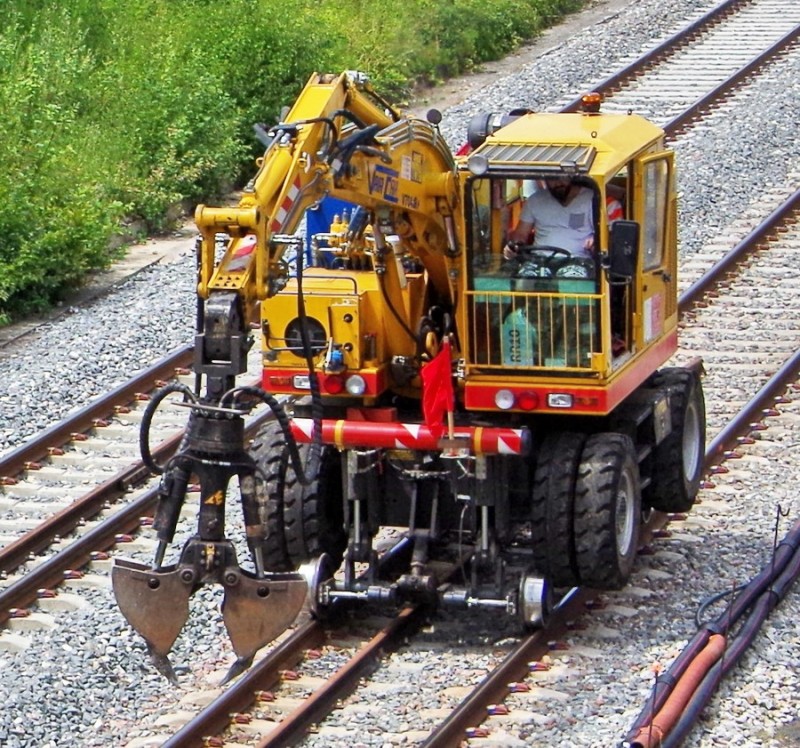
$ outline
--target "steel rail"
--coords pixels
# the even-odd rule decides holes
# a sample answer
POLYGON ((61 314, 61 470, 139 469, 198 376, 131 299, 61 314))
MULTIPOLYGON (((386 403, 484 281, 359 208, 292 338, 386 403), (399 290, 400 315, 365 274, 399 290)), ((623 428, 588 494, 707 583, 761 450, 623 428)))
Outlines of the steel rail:
MULTIPOLYGON (((628 65, 597 84, 593 91, 600 93, 607 93, 627 82, 633 80, 649 66, 666 57, 684 46, 695 36, 711 28, 727 16, 735 12, 744 6, 750 4, 753 0, 727 0, 709 11, 704 15, 628 65)), ((576 111, 580 109, 582 102, 582 96, 567 104, 562 110, 566 112, 576 111)))
MULTIPOLYGON (((429 736, 423 744, 427 748, 458 744, 468 729, 482 723, 489 704, 501 702, 511 691, 511 683, 524 679, 529 671, 529 661, 547 653, 549 641, 562 635, 567 630, 566 621, 581 611, 581 607, 593 595, 593 591, 574 587, 558 605, 547 628, 525 638, 504 660, 429 736)), ((715 438, 705 452, 705 468, 706 472, 721 460, 736 456, 725 450, 752 427, 754 418, 772 413, 768 409, 791 382, 796 381, 800 367, 799 349, 756 395, 715 438)), ((696 301, 748 254, 765 241, 792 217, 800 202, 799 189, 686 292, 679 299, 680 313, 686 313, 696 301)), ((331 707, 341 690, 350 687, 331 682, 325 686, 324 693, 314 697, 284 723, 280 723, 272 733, 257 745, 261 748, 294 744, 313 721, 317 721, 331 707)), ((192 734, 197 738, 211 734, 212 723, 217 731, 224 729, 228 720, 225 703, 219 705, 219 714, 213 723, 207 719, 202 727, 194 727, 192 734)), ((356 679, 374 662, 374 657, 365 653, 362 664, 360 656, 346 668, 352 669, 351 678, 356 679)), ((249 685, 251 703, 255 686, 249 685)))
MULTIPOLYGON (((0 549, 0 571, 8 573, 26 561, 25 560, 49 546, 57 536, 63 536, 77 527, 81 522, 91 519, 102 511, 106 504, 117 500, 131 488, 140 485, 153 476, 140 460, 124 469, 63 509, 52 515, 8 545, 0 549)), ((169 458, 177 449, 183 437, 183 431, 160 444, 153 451, 154 459, 160 462, 169 458)))
POLYGON ((567 630, 567 621, 580 612, 592 595, 591 590, 576 587, 570 590, 557 605, 546 628, 531 634, 524 638, 504 659, 456 708, 450 715, 433 730, 422 744, 422 748, 450 748, 461 744, 468 729, 481 723, 487 714, 487 708, 490 704, 499 703, 512 691, 512 684, 525 679, 530 672, 530 662, 541 658, 549 649, 548 641, 564 635, 567 630))
POLYGON ((293 666, 301 659, 305 651, 321 645, 325 639, 324 629, 318 621, 312 619, 303 624, 240 677, 222 694, 162 744, 162 748, 190 748, 203 746, 206 736, 218 734, 224 730, 230 722, 230 714, 241 712, 250 707, 256 699, 256 693, 275 687, 280 682, 280 672, 293 666))
MULTIPOLYGON (((63 578, 64 570, 81 566, 89 560, 93 551, 106 548, 113 544, 117 535, 134 529, 140 523, 140 518, 152 510, 157 493, 154 488, 113 517, 107 520, 46 562, 27 574, 23 579, 0 592, 0 622, 7 620, 7 600, 33 600, 37 589, 57 585, 63 578)), ((100 415, 89 415, 84 413, 75 416, 45 431, 30 442, 0 458, 0 475, 23 470, 26 463, 35 461, 46 455, 53 444, 68 441, 72 433, 88 427, 76 425, 89 423, 100 415)), ((786 383, 797 377, 797 368, 800 364, 800 352, 798 352, 780 370, 741 413, 746 414, 737 419, 737 428, 730 426, 720 433, 707 451, 706 456, 725 458, 725 446, 735 439, 764 406, 766 401, 774 398, 786 383)), ((147 378, 151 380, 170 376, 166 372, 160 376, 151 374, 152 370, 160 365, 173 369, 181 364, 175 362, 181 356, 190 357, 191 346, 172 354, 130 382, 91 404, 105 415, 119 402, 129 402, 143 385, 139 381, 147 378)), ((225 698, 230 694, 230 701, 222 702, 220 715, 239 710, 237 699, 243 699, 245 706, 253 701, 253 689, 246 677, 251 672, 258 672, 264 662, 270 661, 273 667, 282 655, 273 652, 226 691, 225 698), (248 691, 246 698, 236 694, 241 686, 242 692, 248 691)), ((721 14, 724 7, 727 11, 744 4, 743 0, 729 0, 692 25, 696 32, 713 15, 721 14)), ((500 668, 508 668, 493 686, 486 685, 486 694, 499 687, 502 680, 507 694, 508 673, 520 666, 511 664, 509 655, 500 668)), ((314 627, 321 631, 321 627, 313 622, 306 624, 285 641, 284 645, 296 636, 301 638, 307 636, 309 641, 314 640, 310 632, 314 627)), ((646 55, 651 61, 678 38, 687 38, 691 33, 686 30, 646 55)), ((128 474, 127 470, 106 482, 124 486, 127 479, 133 479, 133 474, 127 478, 119 477, 128 474)), ((797 30, 786 35, 774 48, 791 43, 796 39, 797 30)), ((602 84, 611 87, 623 76, 619 73, 602 84)), ((669 123, 666 129, 673 127, 678 128, 681 124, 675 124, 683 115, 669 123)), ((717 88, 727 91, 733 83, 726 82, 717 88)), ((628 67, 641 69, 644 63, 640 60, 628 67)), ((583 591, 577 590, 571 600, 578 600, 583 591)), ((724 272, 732 266, 735 260, 731 259, 727 267, 717 272, 724 272)), ((170 741, 164 745, 189 745, 184 742, 174 744, 170 741)), ((528 651, 525 667, 531 655, 528 651)), ((435 745, 435 742, 426 742, 425 745, 435 745)), ((703 106, 708 105, 703 98, 703 106)), ((527 639, 535 639, 537 634, 527 639)), ((209 729, 204 735, 211 734, 209 729)), ((429 741, 436 737, 432 734, 429 741)), ((743 73, 739 80, 747 74, 743 73)))
POLYGON ((700 113, 711 105, 718 102, 750 76, 787 48, 797 42, 800 35, 800 26, 797 26, 768 48, 759 54, 720 84, 696 101, 663 127, 669 138, 673 138, 683 129, 696 119, 700 113))
MULTIPOLYGON (((431 733, 423 744, 423 748, 447 748, 463 741, 467 730, 482 723, 487 715, 487 709, 490 704, 502 702, 511 692, 510 684, 525 677, 528 672, 528 661, 540 657, 547 652, 547 640, 558 634, 549 628, 525 638, 507 656, 501 665, 493 671, 431 733)), ((773 414, 774 401, 800 376, 800 350, 799 348, 756 394, 716 436, 706 448, 703 468, 706 473, 721 461, 737 457, 736 453, 729 450, 741 436, 754 429, 754 422, 773 414)), ((711 268, 679 298, 679 311, 683 315, 717 282, 793 217, 793 213, 800 207, 800 190, 797 190, 744 239, 711 268)), ((575 587, 570 593, 583 602, 589 598, 590 592, 575 587)), ((580 610, 577 602, 566 609, 572 614, 580 610)))
POLYGON ((798 349, 765 384, 759 391, 715 437, 706 449, 706 467, 709 468, 727 459, 736 458, 738 454, 728 451, 738 438, 754 430, 763 418, 779 414, 775 410, 776 402, 790 385, 798 380, 800 373, 800 349, 798 349))
MULTIPOLYGON (((142 461, 138 460, 122 470, 68 506, 52 515, 8 545, 0 549, 0 571, 7 574, 24 562, 29 557, 50 545, 57 536, 63 536, 76 528, 79 524, 96 516, 106 505, 119 499, 131 489, 144 483, 154 476, 142 461)), ((168 459, 178 448, 185 432, 181 430, 152 449, 152 456, 158 463, 168 459)), ((127 393, 134 387, 130 382, 115 391, 127 393)), ((74 425, 80 422, 81 413, 68 419, 74 425)), ((138 383, 148 383, 148 378, 144 374, 136 377, 138 383)), ((62 423, 47 431, 63 433, 62 423)), ((37 444, 31 448, 37 452, 42 446, 41 440, 36 439, 37 444)), ((163 371, 166 367, 157 363, 158 370, 163 371)), ((150 384, 160 377, 152 377, 150 384)), ((22 452, 30 445, 19 448, 22 452)), ((106 398, 100 398, 107 404, 106 398)), ((147 371, 152 374, 153 368, 147 371)))
POLYGON ((15 608, 25 608, 37 599, 38 590, 58 587, 64 580, 65 572, 79 568, 90 561, 94 552, 103 551, 114 545, 118 535, 131 532, 140 525, 141 518, 151 512, 157 499, 158 486, 148 489, 144 494, 111 517, 102 522, 25 574, 19 580, 0 590, 0 623, 6 622, 10 617, 10 611, 15 608))
MULTIPOLYGON (((546 638, 552 638, 555 632, 549 627, 524 639, 507 656, 501 665, 487 676, 471 694, 456 707, 446 719, 435 728, 423 744, 424 748, 448 748, 463 741, 467 730, 482 723, 487 715, 487 706, 502 701, 511 691, 509 684, 525 677, 528 671, 527 663, 532 658, 536 659, 547 651, 546 638)), ((726 451, 743 433, 752 430, 754 418, 773 414, 764 410, 800 375, 800 348, 794 354, 756 395, 719 433, 705 451, 704 471, 708 471, 722 460, 737 456, 726 451)), ((581 588, 573 588, 575 600, 586 601, 591 593, 581 588)), ((579 610, 577 602, 566 609, 571 613, 579 610)))
POLYGON ((156 380, 169 378, 175 374, 175 370, 187 364, 192 363, 193 345, 177 349, 150 367, 136 374, 133 378, 88 404, 84 409, 51 426, 23 444, 0 457, 0 476, 11 476, 25 470, 28 463, 36 462, 47 457, 54 445, 59 447, 71 440, 73 434, 91 429, 93 421, 104 418, 114 411, 114 407, 129 403, 144 389, 151 388, 156 380))
MULTIPOLYGON (((90 561, 94 552, 106 550, 117 542, 118 536, 129 533, 140 526, 142 518, 152 515, 158 496, 158 486, 154 486, 111 516, 107 518, 25 574, 17 581, 0 590, 0 624, 8 621, 12 608, 25 608, 36 600, 40 589, 46 589, 58 586, 63 582, 65 572, 79 568, 90 561)), ((55 518, 66 514, 74 522, 79 510, 69 507, 28 533, 29 539, 21 538, 13 552, 14 558, 20 558, 23 547, 40 547, 44 541, 52 542, 55 535, 62 534, 64 526, 56 523, 55 518)), ((247 422, 245 433, 248 438, 265 422, 274 416, 268 408, 247 422)), ((181 432, 159 447, 166 454, 170 448, 176 449, 182 436, 181 432)), ((109 488, 118 489, 116 477, 96 489, 95 494, 109 488)))
POLYGON ((340 700, 354 689, 360 679, 368 675, 374 670, 385 655, 400 648, 409 632, 418 630, 424 620, 425 611, 423 605, 405 606, 395 618, 363 647, 317 691, 303 702, 302 706, 283 719, 274 730, 257 744, 257 748, 278 748, 293 745, 303 738, 313 724, 329 714, 340 700))
MULTIPOLYGON (((311 619, 299 628, 266 656, 237 678, 234 684, 176 732, 172 737, 162 744, 162 748, 191 748, 205 746, 206 737, 219 734, 229 725, 231 712, 241 712, 250 707, 256 699, 257 692, 272 688, 280 682, 280 671, 286 668, 288 663, 294 664, 300 661, 304 653, 308 648, 320 645, 326 638, 325 628, 319 620, 311 619)), ((361 661, 351 669, 349 662, 345 667, 347 677, 338 685, 326 684, 323 694, 308 706, 304 705, 289 720, 294 723, 286 727, 296 734, 304 730, 326 710, 330 711, 337 697, 341 697, 343 687, 349 688, 375 661, 375 656, 356 657, 361 661)), ((411 540, 405 536, 378 561, 381 573, 386 574, 399 558, 407 556, 411 549, 411 540)), ((407 617, 399 630, 405 632, 416 619, 407 617)), ((331 606, 332 610, 340 609, 341 605, 335 602, 331 606)))
POLYGON ((679 309, 683 314, 704 295, 708 292, 709 288, 715 284, 722 275, 735 270, 736 266, 742 262, 744 258, 755 251, 781 229, 786 224, 797 219, 792 215, 800 210, 800 187, 786 201, 777 208, 746 237, 727 253, 685 291, 681 295, 679 299, 679 309))

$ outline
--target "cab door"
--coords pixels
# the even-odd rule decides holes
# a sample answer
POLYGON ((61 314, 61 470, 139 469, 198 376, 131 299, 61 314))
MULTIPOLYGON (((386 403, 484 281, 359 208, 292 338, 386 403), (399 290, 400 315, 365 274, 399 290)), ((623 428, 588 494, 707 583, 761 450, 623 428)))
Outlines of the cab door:
POLYGON ((635 317, 633 327, 636 339, 636 349, 642 350, 677 325, 677 310, 675 289, 677 265, 677 244, 676 197, 674 181, 674 154, 670 152, 660 152, 637 159, 634 163, 634 192, 633 219, 640 224, 640 272, 638 286, 633 307, 635 317))

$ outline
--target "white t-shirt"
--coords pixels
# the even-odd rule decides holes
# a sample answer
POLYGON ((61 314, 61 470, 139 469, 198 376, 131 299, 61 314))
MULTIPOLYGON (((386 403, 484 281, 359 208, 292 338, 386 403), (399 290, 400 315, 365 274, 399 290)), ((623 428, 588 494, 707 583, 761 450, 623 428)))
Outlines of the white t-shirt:
POLYGON ((521 210, 520 221, 533 224, 535 229, 534 245, 558 247, 567 250, 573 255, 591 257, 591 252, 585 248, 586 241, 594 235, 593 214, 593 192, 583 186, 575 197, 565 206, 555 199, 547 189, 538 190, 526 201, 521 210))

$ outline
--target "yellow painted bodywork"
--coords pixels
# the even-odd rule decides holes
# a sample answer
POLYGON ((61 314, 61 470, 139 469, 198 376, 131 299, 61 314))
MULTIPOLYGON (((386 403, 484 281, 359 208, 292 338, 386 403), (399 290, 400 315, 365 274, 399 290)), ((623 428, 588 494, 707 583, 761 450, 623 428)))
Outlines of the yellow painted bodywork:
MULTIPOLYGON (((420 352, 435 353, 436 341, 422 322, 433 306, 450 318, 454 357, 460 361, 459 397, 474 411, 495 408, 482 400, 481 387, 595 388, 608 387, 614 403, 625 397, 672 353, 677 325, 676 197, 672 154, 665 150, 662 130, 639 116, 607 114, 528 114, 490 135, 473 153, 454 158, 434 124, 404 115, 381 99, 364 81, 350 73, 334 76, 313 74, 282 124, 236 208, 197 207, 196 220, 202 239, 198 292, 202 299, 220 291, 238 294, 246 318, 255 318, 258 307, 264 333, 265 384, 271 372, 308 372, 305 359, 285 346, 286 329, 298 315, 297 284, 285 263, 288 235, 297 229, 305 211, 329 195, 369 210, 371 229, 355 236, 343 220, 331 228, 328 251, 340 266, 308 268, 302 283, 307 314, 321 324, 329 346, 341 351, 347 373, 379 373, 381 392, 371 394, 370 402, 386 392, 419 395, 419 378, 391 379, 392 363, 401 360, 420 367, 420 352), (524 292, 477 277, 473 264, 474 227, 467 206, 470 201, 491 203, 489 263, 500 263, 505 232, 517 217, 523 193, 513 187, 534 176, 575 171, 592 184, 601 205, 612 191, 623 191, 628 219, 644 225, 653 210, 660 211, 658 240, 664 256, 653 267, 639 269, 625 293, 625 354, 614 353, 609 284, 605 272, 592 289, 562 283, 542 292, 524 292), (545 328, 540 309, 557 308, 562 317, 574 308, 574 321, 561 320, 571 353, 531 356, 513 364, 491 352, 501 328, 488 312, 483 327, 496 329, 478 335, 476 309, 487 302, 504 311, 523 302, 529 312, 535 302, 540 327, 545 328), (506 192, 499 203, 471 171, 476 156, 488 155, 488 175, 502 174, 506 192), (657 206, 647 193, 653 172, 662 177, 657 206), (220 232, 230 237, 221 259, 215 256, 215 239, 220 232), (345 147, 370 127, 372 133, 353 149, 345 147), (580 339, 590 326, 595 333, 580 339)), ((608 251, 608 221, 602 208, 597 214, 596 249, 602 259, 608 251)), ((316 370, 326 371, 326 351, 316 354, 316 370)))
MULTIPOLYGON (((591 295, 587 281, 563 282, 536 294, 535 320, 546 320, 549 308, 597 304, 601 340, 581 351, 582 358, 553 365, 542 352, 532 365, 511 365, 507 360, 490 365, 480 356, 492 339, 472 334, 471 316, 476 306, 491 299, 512 309, 532 294, 517 293, 507 286, 481 293, 471 286, 468 272, 462 273, 462 300, 457 316, 459 329, 464 331, 465 383, 498 387, 509 383, 509 376, 519 377, 513 382, 518 389, 594 391, 599 385, 614 392, 609 409, 620 402, 674 352, 677 326, 677 215, 673 155, 665 150, 663 130, 641 117, 627 114, 544 113, 523 116, 494 133, 476 151, 460 160, 462 168, 477 155, 487 155, 492 169, 547 174, 571 170, 596 184, 601 206, 614 188, 608 185, 624 183, 624 201, 628 207, 628 219, 643 225, 648 198, 642 172, 648 162, 659 161, 667 174, 665 190, 657 209, 663 212, 662 259, 651 268, 640 267, 629 287, 631 307, 629 311, 630 337, 624 355, 613 355, 608 300, 611 289, 603 272, 598 286, 591 295), (569 161, 576 156, 587 158, 584 168, 569 161), (537 162, 540 152, 547 156, 537 162)), ((595 246, 601 258, 608 252, 609 228, 605 209, 599 209, 595 246)), ((522 200, 507 194, 508 224, 516 222, 522 200)), ((500 263, 502 246, 499 242, 492 246, 492 256, 500 263)), ((468 234, 468 215, 461 215, 460 234, 468 234)), ((572 339, 578 336, 576 321, 572 339)), ((470 409, 480 409, 473 401, 470 409)), ((597 412, 592 406, 586 412, 597 412)))

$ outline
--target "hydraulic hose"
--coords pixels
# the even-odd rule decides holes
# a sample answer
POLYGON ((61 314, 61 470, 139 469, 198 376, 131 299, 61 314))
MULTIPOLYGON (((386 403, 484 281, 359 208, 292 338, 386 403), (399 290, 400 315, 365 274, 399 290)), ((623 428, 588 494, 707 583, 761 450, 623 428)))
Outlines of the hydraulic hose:
MULTIPOLYGON (((150 449, 149 440, 150 429, 153 417, 161 402, 170 394, 177 392, 183 393, 185 402, 196 402, 197 398, 191 389, 183 383, 177 382, 171 382, 155 392, 145 408, 140 428, 139 439, 140 452, 144 465, 155 474, 161 475, 165 472, 166 466, 158 464, 153 457, 150 449)), ((186 436, 176 452, 181 452, 185 446, 186 436)), ((189 434, 191 429, 187 428, 185 434, 189 434)))
POLYGON ((241 395, 247 395, 259 399, 271 409, 283 433, 290 461, 298 480, 302 485, 307 486, 316 478, 320 463, 319 456, 320 448, 317 449, 316 460, 312 465, 312 457, 314 444, 321 445, 321 427, 315 427, 315 440, 312 446, 306 466, 303 466, 296 440, 291 430, 288 414, 280 401, 259 387, 240 387, 227 393, 223 398, 222 402, 231 397, 236 398, 241 395))
POLYGON ((298 315, 302 322, 300 326, 300 334, 309 375, 309 387, 311 399, 311 414, 313 425, 313 436, 304 470, 302 466, 296 441, 291 433, 288 420, 280 425, 286 438, 293 467, 300 483, 306 487, 316 479, 321 465, 322 445, 322 420, 324 412, 318 378, 306 322, 307 316, 303 292, 303 248, 299 246, 296 256, 296 265, 298 315))
POLYGON ((309 386, 312 406, 313 436, 305 466, 302 461, 296 440, 291 430, 289 418, 283 405, 279 400, 259 387, 237 387, 225 393, 219 403, 225 408, 231 402, 235 407, 237 399, 240 395, 247 395, 259 399, 271 409, 284 436, 290 462, 300 484, 307 487, 317 478, 321 464, 323 404, 306 322, 307 316, 302 289, 303 255, 302 246, 298 246, 296 254, 297 269, 296 273, 298 292, 298 316, 303 322, 300 326, 300 334, 309 374, 309 386))

